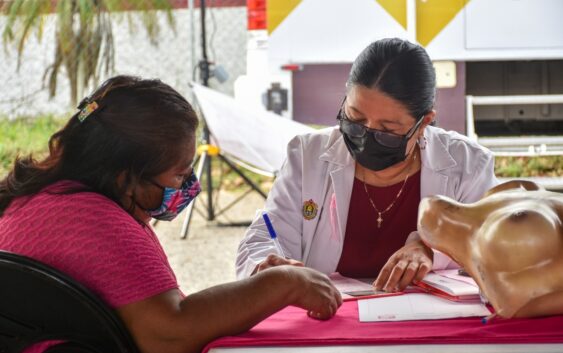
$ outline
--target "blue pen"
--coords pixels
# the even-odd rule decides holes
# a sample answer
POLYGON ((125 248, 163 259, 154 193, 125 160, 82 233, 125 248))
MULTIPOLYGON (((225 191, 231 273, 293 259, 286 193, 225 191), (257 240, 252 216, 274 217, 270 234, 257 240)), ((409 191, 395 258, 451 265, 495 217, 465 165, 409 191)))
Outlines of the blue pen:
POLYGON ((282 257, 286 258, 286 257, 281 246, 277 237, 277 235, 274 229, 270 219, 266 212, 263 212, 262 215, 270 236, 274 243, 278 251, 282 256, 282 257))
POLYGON ((481 321, 484 324, 486 324, 492 321, 492 319, 494 319, 497 315, 498 314, 494 313, 490 315, 482 318, 481 321))

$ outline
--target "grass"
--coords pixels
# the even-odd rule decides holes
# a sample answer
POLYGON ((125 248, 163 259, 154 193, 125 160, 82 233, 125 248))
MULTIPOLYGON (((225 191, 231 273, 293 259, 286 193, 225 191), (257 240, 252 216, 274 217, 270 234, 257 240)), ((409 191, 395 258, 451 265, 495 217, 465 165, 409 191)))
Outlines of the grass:
MULTIPOLYGON (((21 118, 13 120, 0 119, 0 179, 5 177, 11 168, 16 157, 31 154, 36 158, 40 158, 47 153, 48 139, 52 134, 63 126, 66 120, 51 116, 43 116, 36 118, 21 118)), ((563 156, 550 156, 548 157, 496 157, 495 173, 500 177, 552 176, 563 176, 563 156)), ((214 158, 212 165, 212 175, 214 187, 218 187, 220 183, 225 190, 239 190, 245 188, 245 184, 242 178, 220 163, 218 158, 214 158)), ((264 190, 269 190, 273 179, 245 171, 246 175, 264 190)))
MULTIPOLYGON (((24 117, 12 120, 4 119, 0 118, 0 179, 3 179, 11 169, 14 161, 17 156, 25 156, 31 154, 37 159, 40 159, 46 155, 48 151, 48 141, 51 135, 62 127, 67 120, 48 115, 36 118, 30 118, 24 117)), ((242 178, 235 173, 229 170, 228 166, 220 162, 218 158, 212 159, 212 172, 213 188, 218 188, 220 183, 223 189, 228 190, 242 190, 247 188, 242 178)), ((272 178, 267 177, 243 170, 244 174, 263 190, 266 191, 271 188, 272 178)))
POLYGON ((557 177, 563 175, 563 156, 551 156, 547 157, 496 157, 495 164, 495 171, 498 177, 521 177, 525 176, 534 177, 538 176, 557 177))
POLYGON ((25 156, 31 154, 36 158, 40 159, 48 152, 48 141, 50 136, 64 125, 65 120, 51 116, 44 116, 39 118, 21 118, 10 121, 10 120, 0 118, 0 178, 5 177, 8 172, 12 167, 14 161, 17 156, 25 156))

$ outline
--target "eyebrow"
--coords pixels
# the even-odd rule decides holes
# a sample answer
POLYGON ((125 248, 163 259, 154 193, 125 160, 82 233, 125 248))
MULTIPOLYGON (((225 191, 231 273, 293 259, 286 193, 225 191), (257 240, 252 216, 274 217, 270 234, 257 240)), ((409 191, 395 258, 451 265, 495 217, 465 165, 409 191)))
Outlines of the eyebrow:
MULTIPOLYGON (((389 124, 403 126, 403 124, 399 122, 393 120, 389 120, 383 119, 385 120, 381 120, 380 123, 385 124, 389 124)), ((361 111, 354 107, 350 105, 347 106, 357 113, 365 120, 365 113, 364 115, 361 111)))

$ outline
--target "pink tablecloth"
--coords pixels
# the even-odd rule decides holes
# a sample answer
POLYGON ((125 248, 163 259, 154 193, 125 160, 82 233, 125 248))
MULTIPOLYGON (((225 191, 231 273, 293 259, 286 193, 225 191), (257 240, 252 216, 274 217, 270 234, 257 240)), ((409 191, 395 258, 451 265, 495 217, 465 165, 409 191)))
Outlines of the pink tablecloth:
POLYGON ((396 344, 476 344, 499 343, 563 343, 563 316, 529 319, 495 319, 484 325, 479 318, 471 318, 440 320, 364 323, 359 323, 357 302, 345 302, 335 317, 327 321, 320 321, 309 318, 303 310, 293 307, 289 307, 275 314, 244 334, 220 338, 207 345, 203 352, 216 347, 284 346, 313 346, 371 344, 377 345, 396 344))

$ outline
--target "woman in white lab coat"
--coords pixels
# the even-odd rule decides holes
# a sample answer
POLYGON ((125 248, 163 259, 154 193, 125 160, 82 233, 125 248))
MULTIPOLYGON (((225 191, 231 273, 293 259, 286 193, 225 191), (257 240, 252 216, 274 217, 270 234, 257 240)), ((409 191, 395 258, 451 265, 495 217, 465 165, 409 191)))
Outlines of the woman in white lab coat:
POLYGON ((269 215, 282 249, 275 246, 259 213, 240 244, 236 263, 238 278, 244 278, 271 266, 286 264, 311 267, 328 274, 337 271, 348 277, 376 277, 375 288, 390 291, 401 290, 414 280, 419 280, 432 268, 443 268, 449 265, 449 259, 429 249, 420 239, 416 231, 418 207, 421 198, 438 194, 445 195, 464 203, 475 202, 487 190, 498 183, 494 175, 494 158, 490 152, 462 135, 431 126, 436 113, 433 109, 435 97, 435 73, 430 59, 423 47, 398 39, 387 39, 373 42, 355 60, 347 84, 346 96, 338 113, 338 126, 295 137, 289 144, 287 159, 267 199, 264 211, 269 215))

